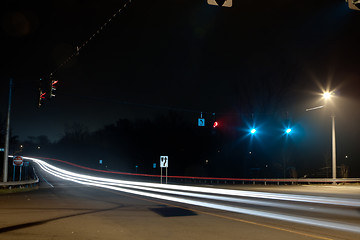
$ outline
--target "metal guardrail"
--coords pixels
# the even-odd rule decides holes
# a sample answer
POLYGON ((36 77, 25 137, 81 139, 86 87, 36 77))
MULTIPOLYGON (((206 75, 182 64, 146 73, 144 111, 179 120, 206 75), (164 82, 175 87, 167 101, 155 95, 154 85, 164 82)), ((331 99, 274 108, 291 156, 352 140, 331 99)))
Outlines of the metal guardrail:
MULTIPOLYGON (((173 176, 169 175, 168 178, 168 182, 174 183, 189 184, 265 184, 263 185, 272 184, 282 185, 289 184, 335 184, 356 183, 360 183, 360 178, 339 178, 335 179, 329 178, 269 178, 271 179, 263 178, 231 178, 209 177, 181 176, 173 176)), ((121 175, 125 178, 129 180, 149 180, 153 182, 160 182, 160 175, 147 174, 122 172, 110 170, 95 169, 93 168, 83 166, 73 163, 57 159, 49 158, 41 158, 44 159, 49 160, 63 164, 69 165, 83 170, 98 174, 121 175)), ((36 173, 34 168, 35 177, 37 177, 36 173)), ((165 177, 163 175, 163 180, 165 177)))
POLYGON ((276 185, 285 184, 293 184, 291 185, 300 184, 335 184, 356 183, 360 183, 360 178, 339 178, 335 179, 327 178, 301 178, 297 179, 293 178, 282 179, 252 179, 230 178, 211 178, 201 177, 173 178, 168 176, 168 181, 175 182, 189 183, 206 184, 265 184, 263 185, 271 184, 278 184, 276 185))
POLYGON ((39 178, 35 179, 22 181, 18 181, 4 182, 0 182, 0 187, 2 188, 11 187, 9 186, 14 187, 27 186, 31 185, 29 186, 34 186, 39 183, 39 178))

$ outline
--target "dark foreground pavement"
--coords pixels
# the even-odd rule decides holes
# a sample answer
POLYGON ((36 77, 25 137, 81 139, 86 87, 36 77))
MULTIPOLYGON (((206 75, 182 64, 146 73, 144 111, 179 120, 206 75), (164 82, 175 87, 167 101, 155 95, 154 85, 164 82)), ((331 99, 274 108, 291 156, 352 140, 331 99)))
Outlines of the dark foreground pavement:
MULTIPOLYGON (((0 195, 0 240, 23 239, 29 240, 54 239, 172 239, 204 239, 209 240, 230 239, 259 240, 342 239, 349 239, 353 240, 360 239, 358 234, 321 228, 252 216, 193 206, 174 203, 107 190, 82 185, 66 181, 60 181, 49 176, 49 182, 53 187, 45 182, 41 182, 39 189, 31 192, 0 195)), ((259 186, 243 186, 237 188, 248 188, 248 190, 261 190, 259 186)), ((265 189, 277 192, 281 191, 281 187, 273 187, 269 186, 265 189)), ((296 187, 292 190, 285 187, 285 191, 299 191, 296 187)), ((356 223, 360 222, 355 217, 352 221, 356 223)))

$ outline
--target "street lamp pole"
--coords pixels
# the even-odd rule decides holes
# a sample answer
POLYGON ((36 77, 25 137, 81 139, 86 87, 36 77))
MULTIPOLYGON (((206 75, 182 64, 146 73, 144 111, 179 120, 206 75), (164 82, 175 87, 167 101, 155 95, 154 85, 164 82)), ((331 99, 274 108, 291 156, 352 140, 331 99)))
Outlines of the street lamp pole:
MULTIPOLYGON (((331 114, 332 124, 332 178, 335 184, 336 178, 336 145, 335 126, 335 114, 333 110, 331 114)), ((326 100, 330 99, 332 97, 332 93, 330 92, 324 92, 323 94, 323 98, 326 100)), ((306 110, 306 111, 310 111, 319 109, 325 107, 323 106, 317 106, 319 107, 315 107, 307 109, 306 110)))
POLYGON ((4 183, 7 182, 8 178, 8 157, 9 145, 10 127, 10 117, 11 107, 12 89, 12 79, 10 79, 9 84, 9 96, 8 109, 6 125, 5 145, 4 148, 4 155, 3 174, 3 181, 4 183))
POLYGON ((332 120, 332 176, 333 180, 336 180, 336 146, 335 129, 335 115, 333 112, 331 116, 332 120))

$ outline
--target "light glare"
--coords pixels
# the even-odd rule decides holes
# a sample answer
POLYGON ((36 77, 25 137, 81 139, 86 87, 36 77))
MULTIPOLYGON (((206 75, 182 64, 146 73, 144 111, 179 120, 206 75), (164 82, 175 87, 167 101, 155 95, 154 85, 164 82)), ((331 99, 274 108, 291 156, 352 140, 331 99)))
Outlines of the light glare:
POLYGON ((325 92, 324 91, 323 96, 325 99, 330 99, 332 95, 332 93, 330 92, 325 92))

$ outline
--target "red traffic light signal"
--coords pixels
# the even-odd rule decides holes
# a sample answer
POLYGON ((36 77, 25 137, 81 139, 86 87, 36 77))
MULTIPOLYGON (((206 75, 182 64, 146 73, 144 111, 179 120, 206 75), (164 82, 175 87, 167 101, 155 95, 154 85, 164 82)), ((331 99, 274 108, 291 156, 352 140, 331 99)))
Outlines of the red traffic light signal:
POLYGON ((40 97, 41 99, 45 99, 46 93, 45 91, 44 93, 40 93, 40 97))

